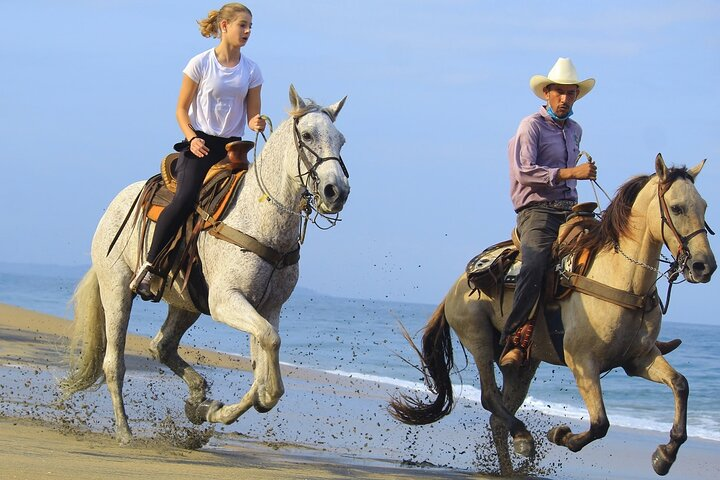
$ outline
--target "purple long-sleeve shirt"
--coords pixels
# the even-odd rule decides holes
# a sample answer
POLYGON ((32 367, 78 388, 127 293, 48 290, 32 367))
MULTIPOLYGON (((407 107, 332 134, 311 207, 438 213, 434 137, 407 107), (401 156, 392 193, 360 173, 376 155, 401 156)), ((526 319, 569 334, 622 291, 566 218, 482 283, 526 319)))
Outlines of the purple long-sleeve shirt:
POLYGON ((538 112, 527 117, 522 120, 514 137, 510 139, 508 150, 510 173, 510 190, 513 206, 516 211, 532 202, 567 200, 577 201, 576 180, 557 181, 559 169, 576 166, 582 132, 580 124, 568 118, 562 127, 552 119, 542 106, 538 112))

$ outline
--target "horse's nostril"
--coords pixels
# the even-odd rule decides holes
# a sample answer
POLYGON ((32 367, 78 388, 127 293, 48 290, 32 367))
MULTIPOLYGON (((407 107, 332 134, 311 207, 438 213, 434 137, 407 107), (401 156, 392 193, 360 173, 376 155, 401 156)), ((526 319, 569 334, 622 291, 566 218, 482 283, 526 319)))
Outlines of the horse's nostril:
POLYGON ((706 269, 706 264, 703 262, 693 262, 692 267, 693 271, 698 272, 704 272, 706 269))
POLYGON ((326 199, 331 200, 337 197, 338 193, 337 188, 333 185, 326 185, 324 188, 324 195, 326 199))

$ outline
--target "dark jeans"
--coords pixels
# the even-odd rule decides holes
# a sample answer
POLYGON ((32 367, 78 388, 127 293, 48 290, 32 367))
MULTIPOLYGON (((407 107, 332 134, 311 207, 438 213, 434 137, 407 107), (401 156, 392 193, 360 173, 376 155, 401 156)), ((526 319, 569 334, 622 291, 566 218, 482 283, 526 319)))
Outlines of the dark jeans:
POLYGON ((237 137, 226 138, 209 135, 199 131, 195 133, 201 138, 204 139, 209 152, 205 157, 199 158, 191 152, 187 143, 182 143, 183 148, 180 152, 176 167, 176 175, 177 187, 175 195, 169 205, 163 210, 158 219, 150 248, 146 258, 148 262, 153 263, 160 252, 175 235, 193 210, 203 184, 204 179, 211 167, 226 156, 225 144, 241 139, 237 137))
POLYGON ((516 286, 512 310, 506 323, 501 340, 502 342, 529 319, 540 297, 544 283, 545 275, 551 259, 553 243, 556 239, 560 225, 564 223, 570 211, 543 206, 535 206, 520 211, 517 216, 517 229, 520 237, 522 261, 522 265, 516 281, 516 286))

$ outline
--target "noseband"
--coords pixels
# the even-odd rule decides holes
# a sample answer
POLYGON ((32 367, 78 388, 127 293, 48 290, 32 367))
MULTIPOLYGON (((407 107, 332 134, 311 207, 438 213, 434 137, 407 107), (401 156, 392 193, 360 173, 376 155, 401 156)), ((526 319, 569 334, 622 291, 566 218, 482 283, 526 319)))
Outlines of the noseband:
POLYGON ((700 234, 707 234, 714 235, 714 232, 705 221, 704 228, 700 228, 685 236, 681 235, 673 223, 667 203, 664 197, 665 193, 669 190, 673 182, 665 183, 658 181, 658 198, 662 223, 661 231, 664 244, 672 252, 665 237, 665 225, 671 231, 678 243, 678 247, 677 251, 674 255, 674 263, 671 268, 669 279, 672 281, 684 270, 691 256, 688 245, 691 239, 700 234))

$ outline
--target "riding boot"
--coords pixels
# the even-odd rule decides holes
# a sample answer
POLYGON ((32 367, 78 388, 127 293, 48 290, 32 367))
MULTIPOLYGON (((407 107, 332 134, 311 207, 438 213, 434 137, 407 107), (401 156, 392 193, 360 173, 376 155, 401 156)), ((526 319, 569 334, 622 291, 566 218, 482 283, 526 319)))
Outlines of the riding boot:
POLYGON ((152 283, 159 277, 150 270, 154 267, 150 262, 146 261, 141 266, 133 278, 130 283, 130 290, 134 293, 138 294, 144 300, 158 301, 155 299, 156 295, 153 293, 151 287, 152 283))
POLYGON ((518 328, 512 335, 507 338, 507 343, 498 363, 501 367, 508 366, 513 366, 518 367, 523 365, 528 357, 534 329, 534 317, 526 323, 518 328))
POLYGON ((524 362, 526 356, 526 352, 519 346, 512 345, 511 338, 509 338, 503 354, 502 354, 498 364, 502 367, 510 366, 517 367, 521 366, 524 362))

